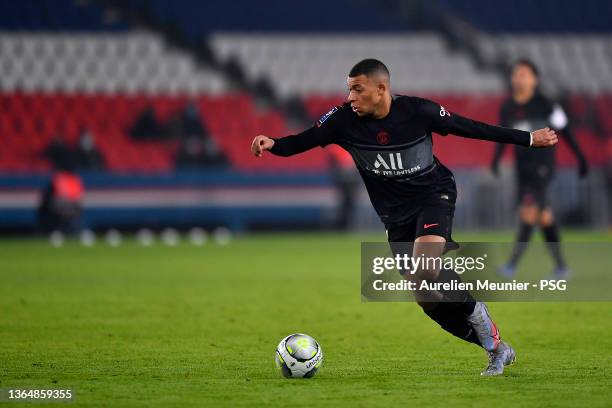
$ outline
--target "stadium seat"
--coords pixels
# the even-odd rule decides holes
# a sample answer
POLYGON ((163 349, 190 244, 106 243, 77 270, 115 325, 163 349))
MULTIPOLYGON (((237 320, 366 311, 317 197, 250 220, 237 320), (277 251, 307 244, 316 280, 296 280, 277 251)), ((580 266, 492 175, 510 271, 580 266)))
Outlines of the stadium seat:
MULTIPOLYGON (((40 155, 54 135, 63 134, 70 143, 75 143, 82 128, 91 129, 112 171, 170 172, 177 142, 133 142, 128 136, 129 127, 147 106, 152 106, 157 119, 164 122, 193 99, 213 136, 237 169, 324 170, 328 166, 327 153, 318 149, 290 160, 274 157, 263 161, 252 158, 247 147, 254 134, 280 136, 294 132, 279 112, 260 109, 250 95, 236 92, 220 72, 198 64, 192 54, 167 44, 160 35, 139 29, 131 30, 125 21, 104 19, 104 10, 95 3, 51 0, 42 4, 34 0, 22 0, 21 7, 9 1, 0 18, 0 137, 11 154, 0 154, 0 171, 48 171, 49 163, 40 155)), ((301 24, 285 21, 269 33, 237 32, 235 27, 242 24, 233 12, 231 19, 217 14, 224 6, 212 11, 198 1, 189 0, 190 8, 165 0, 127 0, 126 4, 150 8, 155 14, 183 26, 193 42, 208 34, 213 50, 222 62, 237 57, 250 79, 268 78, 279 95, 301 97, 313 121, 346 98, 345 76, 354 62, 365 57, 379 57, 390 66, 394 92, 426 96, 461 114, 495 123, 506 82, 498 73, 479 71, 467 55, 450 49, 438 33, 405 31, 405 26, 385 16, 375 7, 367 5, 372 32, 349 34, 350 23, 333 23, 332 14, 345 10, 347 2, 325 3, 326 13, 316 12, 319 17, 301 24), (204 14, 215 20, 200 24, 204 14), (221 26, 228 30, 210 34, 221 26), (307 27, 319 27, 316 35, 307 27)), ((605 135, 612 135, 612 121, 609 111, 612 89, 612 38, 606 34, 577 34, 558 36, 502 30, 503 34, 493 36, 481 35, 481 48, 493 56, 502 51, 509 59, 527 55, 539 64, 546 77, 556 77, 573 95, 569 104, 575 116, 583 117, 593 110, 605 135)), ((486 143, 449 138, 436 145, 436 151, 451 166, 486 166, 491 147, 486 143)), ((584 126, 576 129, 582 140, 591 140, 597 136, 584 126)), ((279 20, 266 12, 256 24, 279 20)), ((471 2, 459 1, 456 9, 463 10, 471 2)), ((559 156, 562 164, 572 163, 563 153, 559 156)), ((571 16, 561 16, 571 25, 577 24, 571 16)), ((240 0, 244 10, 257 7, 240 0)), ((312 10, 324 2, 316 1, 307 5, 312 10)), ((490 6, 479 0, 475 4, 484 9, 490 6)), ((531 7, 546 11, 551 4, 531 7)), ((277 2, 278 11, 290 6, 277 2)), ((605 161, 599 150, 592 153, 605 161)))
POLYGON ((419 92, 500 92, 504 85, 498 76, 492 73, 480 72, 474 67, 466 55, 449 52, 440 36, 433 34, 367 35, 358 36, 337 34, 333 35, 295 34, 240 34, 224 33, 210 36, 213 48, 222 60, 237 58, 242 64, 251 79, 266 78, 271 81, 282 96, 310 94, 335 94, 346 89, 345 79, 350 68, 356 62, 367 57, 375 57, 385 61, 391 70, 394 87, 399 91, 414 93, 419 92))

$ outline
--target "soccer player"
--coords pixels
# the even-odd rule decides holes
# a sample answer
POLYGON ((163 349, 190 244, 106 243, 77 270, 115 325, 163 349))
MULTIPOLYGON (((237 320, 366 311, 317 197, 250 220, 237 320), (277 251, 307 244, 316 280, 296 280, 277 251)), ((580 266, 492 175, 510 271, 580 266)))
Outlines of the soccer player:
MULTIPOLYGON (((552 146, 558 141, 555 132, 546 128, 531 132, 492 126, 462 117, 429 100, 391 94, 389 71, 383 63, 374 59, 367 59, 357 63, 350 71, 347 79, 349 95, 345 103, 332 109, 313 126, 301 133, 281 138, 272 138, 262 135, 256 136, 251 145, 252 154, 260 158, 266 150, 277 156, 291 156, 316 147, 337 144, 350 153, 366 186, 371 201, 386 229, 389 242, 393 250, 395 243, 414 243, 411 255, 422 254, 428 257, 442 256, 448 242, 452 244, 451 229, 457 191, 453 175, 432 153, 432 131, 444 135, 451 133, 459 136, 505 143, 511 143, 533 148, 552 146)), ((503 373, 504 367, 514 361, 515 353, 511 346, 501 340, 498 329, 492 320, 484 303, 476 301, 468 292, 450 295, 442 293, 416 293, 415 298, 425 313, 447 331, 460 338, 483 347, 489 353, 489 363, 482 375, 498 375, 503 373)), ((452 270, 419 269, 416 274, 420 279, 432 281, 459 279, 452 270)))
MULTIPOLYGON (((555 264, 552 276, 555 280, 568 278, 569 272, 559 246, 560 237, 550 204, 548 190, 555 171, 555 149, 531 149, 516 145, 515 150, 519 212, 520 223, 514 247, 509 260, 498 272, 508 278, 514 277, 517 264, 526 248, 535 225, 539 224, 555 264)), ((513 64, 511 72, 512 95, 503 103, 500 114, 500 125, 526 130, 548 126, 561 132, 578 161, 580 177, 584 177, 588 172, 587 162, 571 131, 566 114, 560 106, 538 92, 539 71, 534 63, 526 59, 521 59, 513 64)), ((505 145, 501 143, 497 145, 491 167, 493 173, 497 176, 499 164, 505 145)))

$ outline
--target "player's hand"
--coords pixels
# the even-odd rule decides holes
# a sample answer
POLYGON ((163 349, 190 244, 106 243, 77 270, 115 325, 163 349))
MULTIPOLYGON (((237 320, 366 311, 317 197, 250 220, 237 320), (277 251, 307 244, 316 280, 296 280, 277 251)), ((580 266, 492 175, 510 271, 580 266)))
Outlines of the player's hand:
POLYGON ((262 157, 263 152, 271 149, 274 145, 274 140, 266 136, 262 135, 257 135, 254 139, 251 146, 251 152, 257 157, 262 157))
POLYGON ((584 158, 583 158, 579 160, 578 167, 578 171, 580 178, 584 178, 588 175, 589 171, 589 168, 587 162, 584 158))
POLYGON ((557 135, 556 135, 555 131, 551 129, 548 127, 531 132, 532 138, 532 143, 531 147, 538 148, 545 147, 549 147, 555 145, 558 141, 557 135))

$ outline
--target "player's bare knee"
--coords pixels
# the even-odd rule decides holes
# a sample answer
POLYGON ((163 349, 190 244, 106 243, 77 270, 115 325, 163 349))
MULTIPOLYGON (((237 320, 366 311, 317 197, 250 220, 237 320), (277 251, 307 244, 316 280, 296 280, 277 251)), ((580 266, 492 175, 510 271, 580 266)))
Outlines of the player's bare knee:
POLYGON ((538 222, 538 218, 539 212, 537 207, 532 205, 528 205, 530 206, 522 206, 520 209, 520 215, 521 221, 527 224, 534 225, 538 222))
POLYGON ((438 277, 441 264, 440 260, 445 248, 446 241, 443 237, 432 235, 427 236, 422 236, 416 239, 413 253, 413 257, 418 258, 420 262, 418 264, 415 269, 415 274, 419 280, 435 281, 438 277))
POLYGON ((554 221, 554 217, 551 209, 549 208, 545 208, 540 212, 539 223, 540 225, 544 227, 552 225, 554 221))

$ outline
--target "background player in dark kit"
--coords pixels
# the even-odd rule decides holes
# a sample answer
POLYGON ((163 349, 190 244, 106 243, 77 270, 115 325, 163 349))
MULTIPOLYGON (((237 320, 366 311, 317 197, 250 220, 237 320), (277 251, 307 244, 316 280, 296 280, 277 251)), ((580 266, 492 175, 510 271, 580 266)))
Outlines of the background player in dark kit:
MULTIPOLYGON (((546 128, 531 132, 492 126, 465 118, 450 112, 438 104, 422 98, 392 95, 390 89, 390 76, 387 67, 379 60, 367 59, 356 64, 350 71, 347 79, 349 91, 347 102, 330 110, 312 127, 298 134, 276 139, 262 135, 256 136, 251 145, 251 152, 259 158, 267 150, 276 155, 289 156, 303 152, 315 147, 336 143, 351 154, 368 191, 371 202, 385 225, 392 248, 398 242, 414 242, 413 254, 435 257, 443 254, 447 243, 452 243, 451 231, 456 195, 454 176, 432 153, 432 131, 444 135, 451 133, 465 137, 535 147, 553 146, 557 141, 556 133, 546 128)), ((482 346, 489 354, 489 364, 482 375, 499 375, 515 358, 514 350, 500 339, 499 332, 489 315, 486 305, 476 301, 468 292, 448 294, 437 291, 415 292, 417 301, 424 311, 443 328, 455 336, 482 346)), ((451 270, 428 270, 423 268, 415 272, 416 279, 431 281, 459 279, 451 270)))
MULTIPOLYGON (((568 271, 559 246, 560 237, 549 200, 549 187, 555 172, 555 149, 528 149, 521 146, 515 146, 516 175, 520 223, 515 245, 508 263, 499 272, 510 279, 514 275, 516 266, 530 239, 534 226, 539 225, 555 262, 553 277, 561 279, 568 277, 568 271)), ((500 114, 500 125, 526 130, 530 130, 547 126, 560 131, 577 159, 580 177, 585 177, 588 172, 587 162, 579 147, 568 123, 567 117, 561 106, 541 94, 538 89, 539 73, 535 64, 525 58, 513 63, 511 74, 512 95, 503 103, 500 114)), ((491 167, 494 174, 498 175, 498 167, 505 145, 498 143, 491 167)))

